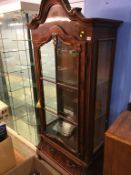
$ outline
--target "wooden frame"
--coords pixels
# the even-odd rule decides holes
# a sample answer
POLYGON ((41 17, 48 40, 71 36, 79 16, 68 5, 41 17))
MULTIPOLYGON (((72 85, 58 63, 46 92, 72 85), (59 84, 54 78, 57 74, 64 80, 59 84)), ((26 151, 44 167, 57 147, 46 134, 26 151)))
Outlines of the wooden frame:
MULTIPOLYGON (((91 163, 96 161, 97 153, 101 147, 103 140, 94 149, 94 136, 96 131, 95 120, 97 93, 97 80, 99 76, 98 67, 98 60, 109 58, 110 67, 105 64, 104 70, 108 67, 107 79, 108 84, 106 94, 106 111, 104 117, 104 125, 102 125, 103 130, 108 120, 109 105, 111 90, 111 86, 113 67, 115 41, 116 39, 116 32, 118 27, 121 23, 121 21, 112 20, 106 19, 86 19, 81 13, 81 9, 77 8, 71 9, 69 2, 66 0, 43 0, 41 3, 39 14, 34 18, 28 26, 31 30, 32 34, 32 40, 34 47, 35 68, 37 84, 38 93, 40 106, 39 110, 41 127, 41 139, 40 143, 38 147, 38 153, 42 158, 42 154, 48 156, 56 162, 66 170, 70 174, 78 175, 83 174, 89 174, 88 168, 91 163), (42 106, 44 106, 44 94, 42 86, 41 63, 40 47, 44 44, 49 42, 52 38, 56 43, 56 38, 59 38, 62 42, 68 46, 72 46, 75 49, 80 52, 79 63, 79 82, 78 87, 79 91, 78 102, 78 141, 79 149, 77 154, 73 152, 58 141, 54 138, 49 137, 46 133, 46 117, 43 111, 42 106), (104 41, 104 44, 99 41, 104 41), (107 50, 110 54, 106 53, 107 50)), ((102 131, 101 135, 105 133, 102 131)), ((91 170, 92 172, 95 170, 91 170)))

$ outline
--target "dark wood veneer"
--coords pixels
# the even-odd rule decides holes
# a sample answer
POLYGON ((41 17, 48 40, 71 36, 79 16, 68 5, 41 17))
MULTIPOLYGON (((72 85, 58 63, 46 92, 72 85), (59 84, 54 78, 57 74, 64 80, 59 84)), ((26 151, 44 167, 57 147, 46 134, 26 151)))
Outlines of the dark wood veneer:
POLYGON ((130 126, 131 120, 131 112, 127 111, 123 112, 122 112, 116 120, 108 130, 106 131, 105 136, 105 146, 104 165, 104 175, 125 175, 123 174, 130 175, 131 173, 131 124, 130 126))
MULTIPOLYGON (((31 30, 32 34, 32 40, 34 48, 35 76, 36 76, 38 93, 38 99, 40 106, 39 110, 41 129, 41 140, 38 149, 38 153, 42 158, 42 154, 47 156, 54 161, 60 166, 64 168, 69 174, 76 175, 85 175, 99 174, 99 170, 97 162, 100 158, 100 153, 101 146, 104 140, 104 130, 107 128, 106 123, 108 122, 109 104, 110 100, 113 65, 115 46, 117 28, 123 22, 115 20, 94 18, 86 19, 81 13, 81 9, 77 8, 71 9, 69 2, 66 0, 42 0, 39 13, 31 22, 28 26, 31 30), (63 104, 68 110, 68 104, 69 100, 64 93, 62 88, 60 92, 60 87, 70 89, 70 95, 72 90, 77 91, 76 99, 72 99, 74 109, 77 103, 77 112, 75 112, 79 120, 74 121, 67 118, 66 122, 72 124, 78 134, 78 136, 76 135, 78 146, 78 150, 74 151, 61 142, 62 136, 56 134, 52 136, 47 131, 46 119, 45 94, 43 87, 43 81, 56 84, 57 92, 57 101, 58 113, 60 108, 63 108, 63 104), (57 78, 58 74, 56 69, 56 80, 50 80, 42 74, 42 66, 41 60, 45 58, 41 54, 41 47, 50 42, 52 40, 53 40, 56 53, 55 54, 55 64, 58 65, 57 54, 57 46, 69 50, 69 53, 66 59, 64 58, 66 68, 75 69, 69 65, 68 60, 74 57, 78 58, 78 81, 78 85, 74 85, 62 82, 57 78), (58 104, 65 98, 62 104, 58 104), (96 136, 94 135, 97 133, 101 133, 96 136), (95 166, 97 170, 93 170, 95 166), (74 52, 70 49, 73 48, 74 52), (79 57, 77 56, 79 52, 79 57)), ((58 116, 63 123, 65 115, 59 117, 62 113, 62 112, 58 116)), ((62 69, 66 71, 62 73, 63 77, 67 74, 66 69, 62 69)), ((70 74, 74 77, 73 70, 70 74)), ((69 95, 73 98, 74 96, 69 95)), ((67 137, 65 140, 68 141, 67 137)))

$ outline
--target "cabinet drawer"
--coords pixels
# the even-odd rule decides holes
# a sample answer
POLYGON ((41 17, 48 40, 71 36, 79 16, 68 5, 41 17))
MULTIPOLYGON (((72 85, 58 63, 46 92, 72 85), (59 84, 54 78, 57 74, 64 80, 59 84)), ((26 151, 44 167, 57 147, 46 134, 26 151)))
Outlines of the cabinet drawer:
POLYGON ((44 139, 42 147, 42 152, 46 155, 51 158, 56 162, 63 168, 70 172, 71 174, 76 175, 80 175, 82 170, 82 165, 78 164, 78 163, 66 155, 62 152, 60 151, 56 148, 46 141, 44 139))

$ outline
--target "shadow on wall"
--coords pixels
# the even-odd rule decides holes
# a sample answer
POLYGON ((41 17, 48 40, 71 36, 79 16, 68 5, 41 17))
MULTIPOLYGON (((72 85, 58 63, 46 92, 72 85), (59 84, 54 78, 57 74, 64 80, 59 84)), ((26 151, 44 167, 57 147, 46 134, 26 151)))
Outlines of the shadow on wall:
POLYGON ((113 82, 112 87, 111 103, 110 110, 110 119, 109 123, 111 124, 116 118, 119 114, 121 112, 127 109, 127 105, 128 103, 131 90, 131 1, 127 0, 118 0, 114 2, 114 0, 106 0, 108 1, 102 0, 86 0, 85 5, 85 16, 88 17, 94 17, 107 18, 114 19, 123 20, 124 22, 118 30, 117 42, 116 47, 116 52, 114 66, 113 82))

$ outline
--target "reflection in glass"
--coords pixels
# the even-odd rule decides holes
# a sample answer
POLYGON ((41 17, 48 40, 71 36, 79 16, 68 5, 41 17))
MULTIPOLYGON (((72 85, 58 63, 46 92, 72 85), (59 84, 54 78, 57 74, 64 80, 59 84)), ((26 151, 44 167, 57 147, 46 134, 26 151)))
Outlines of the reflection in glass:
POLYGON ((59 82, 63 82, 67 84, 74 85, 78 85, 78 64, 79 52, 75 50, 74 49, 72 46, 68 46, 64 44, 59 40, 58 39, 57 48, 57 65, 56 70, 57 68, 57 79, 59 82))
POLYGON ((56 85, 52 83, 45 81, 43 81, 43 85, 45 98, 44 97, 45 108, 50 108, 50 110, 54 110, 56 113, 57 109, 57 104, 56 89, 56 85))
POLYGON ((58 95, 59 93, 58 100, 58 113, 64 116, 65 118, 70 120, 73 121, 77 122, 78 104, 78 97, 77 90, 75 90, 59 86, 58 87, 58 95))
POLYGON ((52 40, 46 44, 43 45, 40 50, 41 51, 41 55, 42 71, 43 77, 44 77, 55 80, 56 78, 55 62, 55 48, 52 40))

